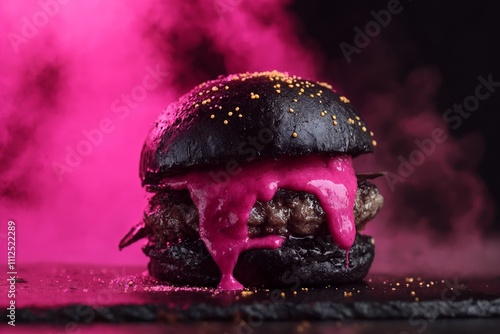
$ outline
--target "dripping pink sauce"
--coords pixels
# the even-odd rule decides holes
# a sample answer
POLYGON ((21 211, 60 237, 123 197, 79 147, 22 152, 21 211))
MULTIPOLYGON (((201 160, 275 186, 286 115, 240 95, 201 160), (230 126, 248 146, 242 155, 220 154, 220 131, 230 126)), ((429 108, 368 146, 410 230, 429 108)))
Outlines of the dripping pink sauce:
POLYGON ((278 160, 259 160, 231 169, 239 172, 229 176, 228 172, 223 170, 201 171, 193 171, 184 175, 171 177, 162 181, 162 185, 177 190, 189 189, 191 197, 199 212, 199 229, 200 237, 223 274, 218 288, 222 290, 238 290, 244 288, 232 275, 240 253, 246 250, 258 248, 277 249, 284 243, 284 237, 273 235, 256 238, 249 238, 247 224, 251 210, 256 201, 266 202, 271 200, 279 188, 307 192, 316 196, 325 213, 329 229, 334 242, 342 249, 346 250, 346 266, 348 266, 348 251, 354 242, 356 233, 353 210, 357 186, 357 182, 350 155, 341 155, 330 157, 315 155, 302 158, 282 158, 278 160))

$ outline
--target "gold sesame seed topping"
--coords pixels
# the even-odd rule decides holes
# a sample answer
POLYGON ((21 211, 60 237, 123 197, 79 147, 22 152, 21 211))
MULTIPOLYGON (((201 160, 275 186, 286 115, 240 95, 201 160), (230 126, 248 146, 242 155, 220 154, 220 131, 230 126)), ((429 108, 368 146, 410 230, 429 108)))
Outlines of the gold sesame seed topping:
POLYGON ((349 103, 351 101, 348 99, 344 96, 340 96, 340 100, 345 103, 349 103))
POLYGON ((293 84, 289 84, 288 87, 290 88, 294 88, 293 84))
POLYGON ((203 95, 203 92, 199 92, 198 94, 199 96, 203 95))
POLYGON ((302 92, 304 92, 304 88, 300 88, 300 92, 304 93, 302 92))
POLYGON ((363 126, 362 129, 363 132, 366 132, 367 130, 365 126, 363 126))
POLYGON ((361 122, 358 122, 358 126, 361 126, 362 125, 361 122))
POLYGON ((226 85, 224 88, 226 89, 224 90, 228 90, 229 88, 230 87, 226 85))
POLYGON ((235 111, 239 111, 240 109, 241 108, 237 107, 236 106, 235 111))
POLYGON ((333 122, 333 126, 334 124, 335 126, 339 124, 338 123, 335 119, 333 122))
POLYGON ((324 117, 326 114, 324 111, 320 113, 320 116, 324 117))
POLYGON ((280 88, 281 87, 279 83, 275 85, 277 86, 275 87, 280 88))
POLYGON ((296 83, 296 87, 300 87, 300 84, 298 83, 296 83))
POLYGON ((373 146, 377 146, 377 144, 376 140, 372 140, 372 144, 373 146))
POLYGON ((210 116, 211 119, 214 119, 215 117, 214 113, 213 115, 212 113, 210 116))
POLYGON ((228 120, 224 120, 223 122, 226 126, 228 124, 228 120))
POLYGON ((277 89, 276 91, 278 94, 281 93, 281 90, 277 89))
POLYGON ((293 99, 293 102, 297 102, 298 100, 297 99, 293 99))
POLYGON ((374 136, 374 132, 372 131, 371 131, 368 133, 372 136, 374 136))
POLYGON ((214 86, 212 87, 212 91, 218 91, 218 87, 214 86))
POLYGON ((222 106, 217 107, 220 109, 222 109, 222 106))
POLYGON ((199 106, 198 102, 197 104, 196 102, 195 107, 198 108, 199 106))
POLYGON ((230 111, 229 113, 228 111, 228 116, 232 116, 233 114, 234 113, 230 111))
POLYGON ((318 84, 329 89, 333 90, 333 87, 329 84, 325 82, 317 82, 318 84))
POLYGON ((332 119, 335 120, 336 120, 336 115, 332 115, 332 119))
POLYGON ((292 135, 293 138, 295 138, 299 135, 295 132, 293 132, 292 135))
POLYGON ((291 113, 295 112, 294 111, 294 109, 290 108, 289 111, 291 113))
POLYGON ((258 94, 254 94, 252 91, 251 96, 251 98, 254 99, 258 99, 260 96, 258 94))
POLYGON ((238 114, 238 117, 241 118, 244 116, 242 114, 238 114))
POLYGON ((360 118, 359 116, 355 116, 356 120, 358 120, 359 122, 360 118))
POLYGON ((310 94, 310 97, 313 98, 314 98, 314 94, 310 94))
POLYGON ((411 293, 411 296, 415 296, 416 292, 415 294, 415 291, 411 291, 410 295, 411 293))

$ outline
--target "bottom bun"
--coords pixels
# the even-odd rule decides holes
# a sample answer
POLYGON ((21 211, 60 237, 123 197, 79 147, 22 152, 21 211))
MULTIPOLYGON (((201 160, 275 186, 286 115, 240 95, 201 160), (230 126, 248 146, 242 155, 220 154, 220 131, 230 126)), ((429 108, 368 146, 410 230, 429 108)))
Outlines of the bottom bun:
MULTIPOLYGON (((340 249, 330 240, 307 238, 288 238, 280 248, 274 250, 268 249, 259 249, 249 250, 241 253, 234 271, 235 278, 246 287, 283 288, 291 288, 320 286, 357 281, 363 279, 367 274, 374 257, 374 243, 371 237, 358 234, 352 247, 349 252, 349 265, 347 269, 345 251, 340 249)), ((151 258, 148 267, 151 276, 174 285, 216 287, 220 280, 222 274, 202 241, 198 240, 185 240, 176 244, 170 244, 167 248, 159 249, 150 243, 142 250, 151 258)))

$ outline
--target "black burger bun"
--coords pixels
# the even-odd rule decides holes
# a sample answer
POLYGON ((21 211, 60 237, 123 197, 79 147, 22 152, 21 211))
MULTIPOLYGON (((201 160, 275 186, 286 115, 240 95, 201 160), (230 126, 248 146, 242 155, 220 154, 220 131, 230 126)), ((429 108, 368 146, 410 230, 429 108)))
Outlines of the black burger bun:
POLYGON ((158 183, 162 178, 184 172, 191 167, 213 166, 225 163, 233 159, 242 161, 249 156, 244 149, 250 138, 264 138, 265 143, 258 151, 258 157, 276 158, 285 155, 291 156, 318 153, 324 154, 345 153, 355 156, 364 153, 372 152, 376 143, 373 139, 373 135, 351 105, 347 98, 338 94, 326 83, 308 81, 295 76, 274 71, 231 75, 201 84, 166 108, 153 127, 142 149, 140 167, 140 176, 143 185, 153 185, 158 183))
MULTIPOLYGON (((345 251, 340 249, 333 242, 315 238, 288 238, 280 248, 274 250, 268 249, 256 249, 243 252, 239 257, 234 273, 235 278, 246 287, 264 288, 290 288, 322 286, 357 281, 363 279, 368 272, 374 257, 374 245, 373 238, 357 234, 353 247, 349 250, 349 266, 346 268, 345 251)), ((144 248, 144 252, 150 257, 148 268, 150 274, 156 278, 174 285, 216 287, 221 278, 221 272, 201 240, 188 239, 176 244, 172 244, 167 247, 157 248, 150 244, 144 248)))

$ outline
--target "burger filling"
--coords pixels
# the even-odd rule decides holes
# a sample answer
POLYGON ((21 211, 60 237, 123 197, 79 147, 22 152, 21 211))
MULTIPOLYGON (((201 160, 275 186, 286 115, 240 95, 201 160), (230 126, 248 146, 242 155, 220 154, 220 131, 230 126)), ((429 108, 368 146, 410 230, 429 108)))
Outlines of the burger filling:
MULTIPOLYGON (((279 189, 270 202, 257 201, 252 209, 247 224, 250 239, 271 234, 280 235, 286 237, 328 236, 329 232, 325 219, 325 213, 315 196, 311 194, 283 189, 279 189)), ((160 189, 150 200, 149 205, 144 214, 144 221, 137 225, 121 243, 119 247, 124 247, 146 236, 150 237, 150 243, 162 248, 168 242, 175 242, 188 238, 199 238, 199 218, 198 211, 187 190, 177 191, 169 189, 160 189)), ((357 231, 361 231, 365 226, 377 213, 383 205, 383 198, 374 184, 368 180, 359 177, 354 210, 355 223, 357 231)))
POLYGON ((209 172, 194 172, 165 179, 152 199, 146 212, 144 222, 131 231, 119 245, 123 247, 145 236, 159 248, 186 238, 201 238, 222 272, 222 278, 219 289, 239 289, 243 287, 231 276, 238 257, 242 251, 254 248, 279 248, 287 236, 297 237, 331 235, 334 242, 341 248, 347 251, 352 246, 357 229, 361 229, 378 211, 382 205, 383 200, 376 187, 367 180, 356 178, 349 155, 341 155, 334 157, 311 156, 306 159, 290 159, 262 161, 247 165, 240 173, 232 177, 226 184, 214 183, 209 172))

